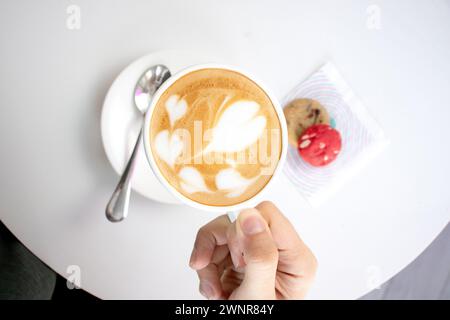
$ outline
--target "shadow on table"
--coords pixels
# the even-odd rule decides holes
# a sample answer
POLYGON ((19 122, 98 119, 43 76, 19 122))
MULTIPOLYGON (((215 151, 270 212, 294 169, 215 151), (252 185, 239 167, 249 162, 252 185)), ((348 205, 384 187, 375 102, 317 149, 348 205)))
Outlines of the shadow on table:
POLYGON ((68 299, 73 300, 94 300, 98 299, 82 290, 75 289, 71 290, 67 288, 65 279, 57 274, 29 251, 23 244, 19 242, 11 232, 0 221, 0 300, 47 300, 51 299, 58 300, 68 299))

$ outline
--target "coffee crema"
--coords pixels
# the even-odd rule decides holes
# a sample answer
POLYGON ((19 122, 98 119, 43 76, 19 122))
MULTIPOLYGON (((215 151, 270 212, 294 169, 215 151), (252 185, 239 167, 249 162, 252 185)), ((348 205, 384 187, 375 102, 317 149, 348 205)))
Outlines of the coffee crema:
POLYGON ((249 199, 259 193, 270 180, 281 156, 282 144, 280 121, 270 98, 257 84, 247 77, 235 71, 217 68, 207 68, 191 72, 179 78, 164 91, 155 106, 150 122, 150 141, 153 157, 159 170, 168 183, 187 198, 199 203, 212 206, 228 206, 237 204, 249 199))

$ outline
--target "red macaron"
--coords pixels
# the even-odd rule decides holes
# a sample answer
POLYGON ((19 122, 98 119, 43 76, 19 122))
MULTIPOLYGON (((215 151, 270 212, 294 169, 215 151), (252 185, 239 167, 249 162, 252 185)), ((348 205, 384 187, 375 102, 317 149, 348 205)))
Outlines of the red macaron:
POLYGON ((299 138, 298 143, 298 150, 300 155, 303 159, 305 161, 313 166, 319 167, 327 165, 336 159, 341 150, 342 145, 341 136, 339 132, 330 126, 325 124, 318 124, 307 128, 299 138))

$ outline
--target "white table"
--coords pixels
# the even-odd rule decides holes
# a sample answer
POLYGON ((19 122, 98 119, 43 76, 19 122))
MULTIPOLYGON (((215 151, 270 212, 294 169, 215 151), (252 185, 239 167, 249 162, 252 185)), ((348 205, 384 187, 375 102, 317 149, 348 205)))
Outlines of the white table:
POLYGON ((424 250, 449 221, 450 139, 450 9, 448 1, 373 1, 378 7, 366 9, 373 2, 349 1, 341 4, 334 1, 132 1, 70 1, 81 9, 81 30, 69 30, 66 26, 68 2, 30 1, 3 2, 0 12, 2 48, 0 54, 0 145, 2 150, 0 172, 0 217, 9 229, 34 253, 58 273, 67 276, 68 265, 78 265, 81 269, 81 287, 100 298, 199 298, 196 275, 186 266, 196 230, 214 216, 181 206, 158 204, 133 193, 129 219, 119 224, 111 224, 104 218, 104 208, 117 179, 104 154, 101 143, 99 121, 103 98, 114 77, 131 61, 154 50, 173 48, 208 50, 228 56, 230 62, 243 65, 266 82, 281 99, 291 88, 327 60, 332 60, 390 137, 391 145, 321 209, 313 210, 303 203, 286 178, 281 178, 267 196, 283 210, 318 257, 320 269, 310 298, 357 298, 401 270, 424 250), (365 23, 379 9, 381 24, 365 23))

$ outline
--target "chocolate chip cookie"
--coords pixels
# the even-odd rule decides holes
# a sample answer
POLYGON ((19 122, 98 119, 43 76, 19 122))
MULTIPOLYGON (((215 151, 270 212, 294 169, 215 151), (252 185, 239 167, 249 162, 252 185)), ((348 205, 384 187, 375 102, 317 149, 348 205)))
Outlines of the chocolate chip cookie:
POLYGON ((303 98, 291 101, 284 109, 284 112, 287 123, 288 137, 289 143, 295 147, 297 147, 299 138, 306 129, 315 124, 330 124, 330 117, 326 109, 317 101, 310 99, 303 98))

